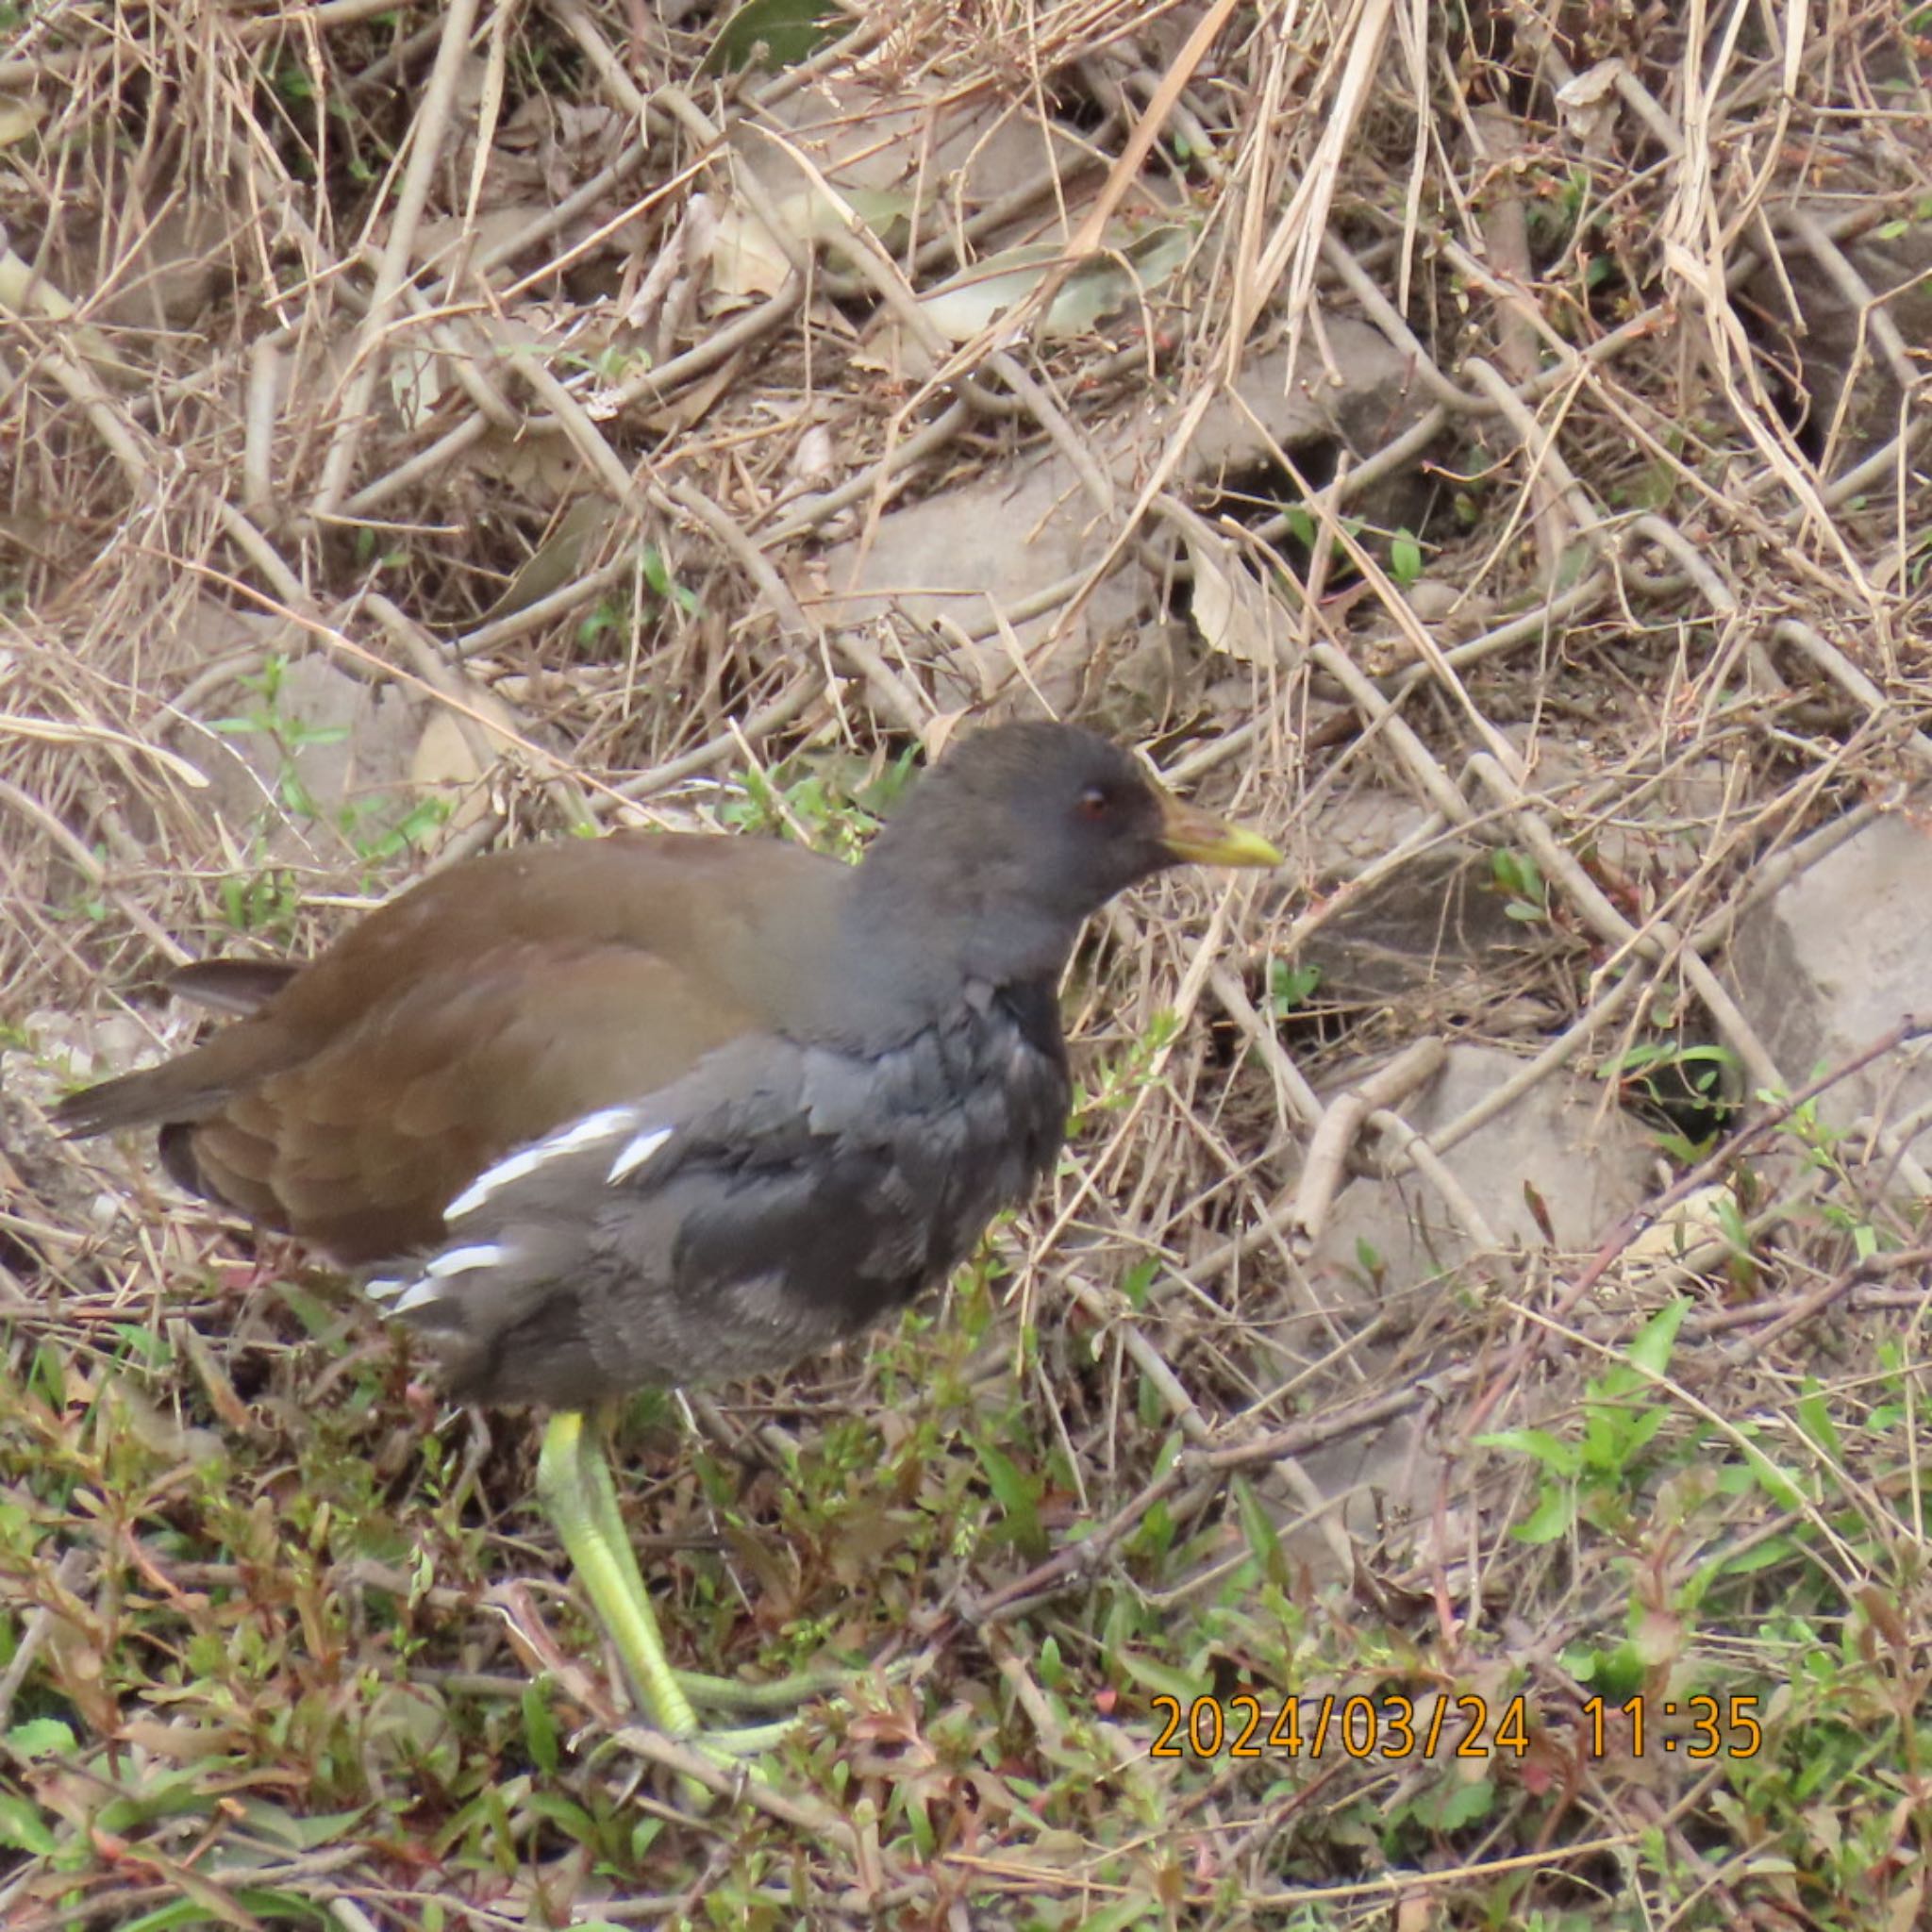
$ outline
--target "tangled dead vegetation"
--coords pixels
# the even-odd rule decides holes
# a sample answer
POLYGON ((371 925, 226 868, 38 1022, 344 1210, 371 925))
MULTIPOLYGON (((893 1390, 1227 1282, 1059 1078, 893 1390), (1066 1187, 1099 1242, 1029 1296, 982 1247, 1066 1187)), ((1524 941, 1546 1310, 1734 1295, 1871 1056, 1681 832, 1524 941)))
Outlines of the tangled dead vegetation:
POLYGON ((1910 1925, 1925 1915, 1923 1172, 1904 988, 1932 934, 1880 904, 1919 864, 1928 737, 1926 344, 1932 338, 1932 16, 1899 5, 1201 4, 607 4, 132 8, 67 0, 11 13, 0 49, 0 402, 12 465, 0 529, 1 1261, 9 1344, 0 1425, 0 1893, 8 1925, 676 1924, 1910 1925), (732 1675, 865 1657, 879 1666, 706 1818, 667 1808, 651 1767, 730 1782, 621 1720, 531 1527, 522 1420, 442 1414, 346 1292, 166 1191, 137 1148, 76 1151, 51 1139, 46 1106, 73 1079, 178 1045, 190 1024, 153 993, 167 965, 223 950, 306 950, 360 903, 489 842, 636 821, 800 835, 842 851, 964 717, 1047 706, 1145 744, 1174 778, 1291 846, 1292 890, 1170 885, 1185 918, 1109 917, 1072 984, 1080 1131, 1056 1192, 904 1330, 794 1380, 629 1419, 633 1518, 690 1661, 732 1675), (1842 1037, 1820 1020, 1822 979, 1769 970, 1829 938, 1890 1008, 1842 1037), (1856 853, 1850 899, 1792 897, 1856 853))

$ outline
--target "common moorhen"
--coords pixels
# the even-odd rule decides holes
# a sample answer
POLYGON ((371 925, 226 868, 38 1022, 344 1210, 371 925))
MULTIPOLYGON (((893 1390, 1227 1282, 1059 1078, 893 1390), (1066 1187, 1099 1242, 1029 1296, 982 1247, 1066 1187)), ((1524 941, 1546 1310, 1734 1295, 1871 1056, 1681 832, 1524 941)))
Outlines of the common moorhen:
POLYGON ((1119 891, 1174 863, 1275 866, 1274 846, 1174 800, 1122 749, 1073 726, 1021 723, 968 735, 914 790, 855 869, 774 841, 634 833, 483 856, 420 883, 365 919, 306 967, 209 961, 179 976, 185 994, 247 1014, 173 1061, 71 1095, 58 1118, 75 1135, 158 1124, 166 1169, 188 1189, 373 1274, 368 1290, 433 1344, 463 1399, 549 1406, 538 1489, 655 1723, 675 1737, 696 1728, 691 1705, 668 1661, 585 1407, 644 1387, 710 1381, 777 1369, 888 1314, 960 1262, 995 1212, 1023 1199, 1057 1160, 1071 1098, 1056 988, 1083 920, 1119 891))

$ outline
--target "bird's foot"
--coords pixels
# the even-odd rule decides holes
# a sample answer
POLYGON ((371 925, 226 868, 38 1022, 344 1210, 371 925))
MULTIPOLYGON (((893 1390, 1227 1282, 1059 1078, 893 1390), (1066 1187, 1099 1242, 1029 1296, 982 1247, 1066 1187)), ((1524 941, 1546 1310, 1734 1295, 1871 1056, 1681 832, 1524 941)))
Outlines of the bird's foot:
MULTIPOLYGON (((694 1732, 684 1741, 731 1762, 760 1756, 776 1747, 801 1723, 802 1707, 817 1701, 849 1705, 856 1674, 845 1670, 823 1669, 797 1673, 762 1684, 685 1671, 675 1673, 680 1686, 692 1706, 708 1711, 725 1711, 744 1716, 766 1712, 787 1712, 783 1718, 719 1729, 706 1728, 694 1732)), ((904 1658, 877 1672, 887 1682, 907 1674, 911 1662, 904 1658)))
POLYGON ((798 1719, 794 1717, 761 1724, 705 1730, 684 1741, 729 1770, 749 1769, 757 1775, 756 1762, 776 1749, 797 1728, 798 1719))

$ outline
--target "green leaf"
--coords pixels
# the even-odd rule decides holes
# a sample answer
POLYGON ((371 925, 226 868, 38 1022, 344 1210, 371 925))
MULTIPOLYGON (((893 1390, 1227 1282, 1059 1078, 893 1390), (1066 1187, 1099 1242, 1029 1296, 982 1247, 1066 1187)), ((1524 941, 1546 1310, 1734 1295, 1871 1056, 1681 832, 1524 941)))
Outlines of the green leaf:
POLYGON ((781 70, 801 63, 852 25, 847 16, 828 0, 747 0, 720 30, 698 71, 704 76, 740 71, 755 62, 769 70, 781 70))
POLYGON ((177 1932, 177 1928, 200 1928, 223 1922, 210 1916, 197 1901, 182 1900, 161 1907, 124 1924, 120 1932, 177 1932))
POLYGON ((7 1740, 12 1751, 22 1757, 30 1758, 58 1755, 73 1755, 77 1744, 71 1729, 64 1722, 55 1718, 42 1718, 25 1722, 8 1732, 7 1740))
POLYGON ((1527 1518, 1510 1531, 1518 1541, 1537 1545, 1556 1541, 1568 1533, 1575 1519, 1576 1500, 1574 1492, 1571 1488, 1552 1486, 1546 1490, 1527 1518))
POLYGON ((558 1792, 538 1790, 530 1792, 524 1807, 530 1815, 543 1819, 558 1826, 582 1845, 594 1845, 597 1838, 596 1824, 591 1813, 582 1806, 558 1792))
POLYGON ((233 1895, 240 1907, 273 1924, 284 1920, 328 1928, 336 1924, 331 1915, 311 1901, 281 1890, 249 1888, 237 1890, 233 1895))
POLYGON ((340 1331, 344 1321, 341 1310, 297 1285, 287 1282, 277 1282, 275 1286, 275 1294, 298 1320, 311 1340, 324 1339, 340 1331))
POLYGON ((1277 958, 1270 963, 1270 995, 1276 1016, 1284 1016, 1305 1003, 1318 988, 1322 974, 1319 965, 1291 966, 1288 960, 1277 958))
POLYGON ((1797 1540, 1789 1536, 1771 1537, 1735 1557, 1726 1558, 1722 1565, 1724 1574, 1731 1575, 1745 1575, 1779 1566, 1798 1555, 1801 1547, 1797 1540))
POLYGON ((1527 1456, 1557 1474, 1568 1477, 1579 1474, 1583 1465, 1581 1450, 1577 1445, 1566 1442, 1548 1431, 1537 1428, 1521 1428, 1488 1433, 1475 1438, 1477 1445, 1527 1456))
POLYGON ((369 1806, 336 1812, 299 1816, 280 1805, 258 1798, 239 1799, 239 1813, 253 1833, 296 1851, 308 1852, 319 1850, 342 1839, 369 1813, 369 1806))
POLYGON ((175 1882, 193 1895, 171 1903, 119 1926, 119 1932, 174 1932, 174 1927, 195 1928, 195 1932, 213 1924, 246 1925, 260 1922, 274 1925, 296 1924, 327 1927, 335 1922, 312 1902, 283 1890, 254 1888, 226 1891, 184 1870, 175 1867, 175 1882))
POLYGON ((1688 1298, 1679 1298, 1651 1320, 1626 1351, 1627 1360, 1660 1376, 1665 1374, 1677 1333, 1691 1305, 1688 1298))
POLYGON ((1164 1557, 1173 1545, 1176 1527, 1172 1511, 1164 1499, 1158 1499, 1147 1509, 1127 1546, 1135 1557, 1152 1558, 1164 1557))
POLYGON ((1760 1487, 1784 1509, 1801 1508, 1807 1500, 1802 1487, 1775 1464, 1755 1444, 1746 1440, 1742 1444, 1743 1452, 1760 1487))
POLYGON ((1266 1579, 1285 1591, 1291 1587, 1289 1570, 1274 1524, 1249 1484, 1239 1475, 1234 1475, 1231 1487, 1242 1532, 1266 1579))
POLYGON ((1195 1698, 1205 1693, 1201 1678, 1185 1671, 1125 1648, 1116 1652, 1119 1660, 1137 1682, 1155 1694, 1174 1696, 1190 1707, 1195 1698))
POLYGON ((39 1807, 25 1797, 0 1791, 0 1844, 10 1846, 34 1856, 46 1857, 56 1853, 57 1844, 39 1807))
POLYGON ((1411 1803, 1410 1813, 1420 1823, 1437 1831, 1451 1831, 1485 1818, 1494 1806, 1494 1785, 1487 1778, 1464 1783, 1450 1777, 1424 1787, 1411 1803))
POLYGON ((1037 1505, 1038 1479, 1023 1474, 1008 1456, 983 1441, 977 1445, 979 1457, 990 1486, 1000 1507, 1015 1544, 1035 1559, 1044 1555, 1049 1544, 1039 1519, 1037 1505))
POLYGON ((1827 1404, 1815 1378, 1807 1378, 1796 1407, 1796 1418, 1803 1433, 1815 1446, 1835 1459, 1842 1459, 1841 1443, 1827 1404))
POLYGON ((1136 1404, 1137 1417, 1142 1427, 1151 1430, 1158 1427, 1168 1414, 1167 1403, 1160 1388, 1151 1376, 1142 1374, 1136 1378, 1136 1404))
POLYGON ((1593 1680, 1595 1687, 1613 1702, 1621 1702, 1643 1688, 1645 1668, 1634 1646, 1626 1641, 1613 1650, 1600 1654, 1593 1680))
POLYGON ((1669 1409, 1661 1404, 1657 1403, 1630 1421, 1623 1436, 1621 1459, 1625 1460, 1649 1444, 1669 1418, 1669 1409))
POLYGON ((556 1775, 559 1762, 557 1731, 542 1686, 533 1680, 522 1692, 522 1707, 525 1742, 532 1760, 545 1775, 556 1775))

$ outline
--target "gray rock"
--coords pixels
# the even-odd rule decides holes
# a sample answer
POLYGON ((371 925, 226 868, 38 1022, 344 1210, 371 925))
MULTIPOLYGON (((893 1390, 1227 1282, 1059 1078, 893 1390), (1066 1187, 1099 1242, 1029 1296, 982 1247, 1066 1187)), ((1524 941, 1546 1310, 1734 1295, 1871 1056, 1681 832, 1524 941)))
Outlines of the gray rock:
POLYGON ((1524 929, 1507 916, 1506 896, 1492 888, 1490 865, 1484 855, 1453 845, 1413 856, 1378 883, 1341 903, 1301 947, 1301 962, 1319 968, 1321 997, 1352 1006, 1378 1005, 1428 991, 1437 1008, 1466 1006, 1471 999, 1491 1000, 1498 954, 1524 945, 1524 929), (1480 991, 1485 981, 1492 983, 1487 997, 1480 991))
MULTIPOLYGON (((1559 1249, 1592 1250, 1650 1191, 1651 1139, 1641 1124, 1606 1102, 1602 1085, 1558 1072, 1548 1076, 1441 1156, 1444 1164, 1500 1240, 1513 1247, 1535 1248, 1546 1243, 1529 1195, 1538 1197, 1559 1249)), ((1371 1302, 1445 1276, 1476 1256, 1478 1248, 1423 1175, 1411 1170, 1391 1179, 1357 1178, 1341 1191, 1311 1257, 1311 1272, 1343 1297, 1371 1302), (1361 1256, 1366 1249, 1375 1256, 1381 1283, 1373 1288, 1361 1256)), ((1443 1128, 1514 1075, 1523 1062, 1501 1048, 1461 1044, 1451 1048, 1441 1076, 1402 1116, 1426 1138, 1443 1128)))
MULTIPOLYGON (((1067 459, 1052 449, 996 465, 965 485, 887 512, 867 540, 841 543, 824 558, 825 614, 836 627, 874 626, 896 614, 915 662, 924 658, 941 706, 971 704, 1014 678, 1010 650, 996 637, 967 651, 941 641, 920 646, 938 617, 971 630, 1096 562, 1170 429, 1171 404, 1146 399, 1108 421, 1082 425, 1096 462, 1113 481, 1115 511, 1103 514, 1067 459)), ((1231 475, 1269 462, 1271 445, 1291 450, 1333 438, 1367 450, 1398 431, 1422 407, 1407 391, 1407 364, 1379 333, 1357 320, 1339 314, 1324 322, 1328 360, 1305 344, 1292 369, 1283 350, 1255 358, 1236 385, 1243 408, 1224 396, 1207 411, 1177 471, 1178 484, 1212 490, 1231 475)), ((1065 629, 1057 649, 1032 671, 1042 693, 1057 709, 1075 709, 1088 683, 1086 669, 1096 648, 1151 613, 1161 586, 1125 551, 1065 629)), ((1029 657, 1064 615, 1056 609, 1013 623, 1013 637, 1029 657)))
POLYGON ((413 801, 408 780, 422 721, 419 704, 392 686, 372 686, 339 670, 315 652, 286 666, 272 702, 231 686, 221 696, 233 717, 258 720, 255 729, 185 740, 182 746, 210 779, 214 807, 247 850, 251 831, 263 833, 267 863, 334 865, 403 817, 413 801))
MULTIPOLYGON (((1592 1250, 1649 1191, 1649 1138, 1636 1120, 1605 1106, 1600 1085, 1561 1072, 1550 1075, 1441 1158, 1499 1240, 1512 1249, 1541 1248, 1547 1241, 1526 1193, 1533 1189, 1561 1249, 1592 1250)), ((1391 1180, 1361 1176, 1345 1185, 1307 1262, 1309 1286, 1341 1326, 1389 1311, 1396 1317, 1384 1335, 1351 1354, 1365 1384, 1428 1373, 1433 1307, 1457 1274, 1482 1259, 1476 1244, 1428 1181, 1412 1170, 1391 1180)), ((1317 1581, 1346 1580, 1336 1561, 1334 1532, 1450 1566, 1461 1562, 1467 1527, 1436 1519, 1443 1496, 1457 1486, 1444 1469, 1444 1449, 1417 1416, 1407 1416, 1297 1457, 1294 1485, 1303 1512, 1321 1500, 1334 1507, 1287 1538, 1293 1560, 1317 1581)), ((1453 1046, 1438 1081, 1401 1112, 1424 1135, 1436 1134, 1517 1074, 1522 1060, 1499 1048, 1453 1046)))
MULTIPOLYGON (((1857 1055, 1910 1012, 1932 1020, 1932 837, 1904 815, 1878 819, 1789 883, 1741 922, 1727 960, 1741 1008, 1790 1085, 1803 1085, 1820 1070, 1857 1055)), ((1818 1102, 1821 1118, 1840 1126, 1865 1114, 1890 1120, 1932 1099, 1932 1055, 1922 1041, 1910 1043, 1828 1090, 1818 1102)))

